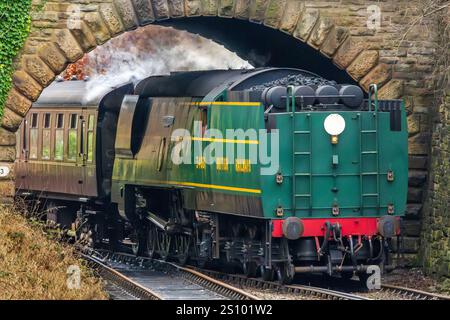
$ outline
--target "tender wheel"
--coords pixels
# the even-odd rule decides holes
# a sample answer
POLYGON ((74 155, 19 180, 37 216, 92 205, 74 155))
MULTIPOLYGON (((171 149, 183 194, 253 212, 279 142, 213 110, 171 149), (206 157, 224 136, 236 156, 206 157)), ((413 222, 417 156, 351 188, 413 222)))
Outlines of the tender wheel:
POLYGON ((165 232, 161 230, 157 230, 157 236, 156 247, 157 247, 156 251, 162 260, 167 260, 169 259, 170 249, 171 249, 172 237, 165 232))
POLYGON ((178 261, 181 265, 185 265, 187 262, 189 257, 189 253, 191 241, 191 237, 182 234, 178 234, 173 236, 174 246, 174 251, 173 255, 178 261))
POLYGON ((132 243, 133 241, 132 248, 133 254, 137 256, 142 256, 147 253, 147 234, 148 233, 143 230, 138 230, 140 231, 135 231, 132 236, 132 243))
POLYGON ((277 272, 277 279, 280 284, 288 284, 292 283, 294 276, 293 266, 291 264, 287 263, 282 263, 277 266, 276 274, 277 272))
POLYGON ((274 277, 274 269, 273 267, 269 269, 264 266, 262 266, 261 269, 261 275, 263 280, 266 281, 273 281, 274 277))
POLYGON ((257 266, 256 262, 252 261, 251 261, 243 264, 243 271, 245 276, 251 278, 253 278, 257 276, 257 266))
POLYGON ((147 253, 148 257, 153 258, 157 257, 156 256, 157 246, 158 237, 157 239, 157 227, 152 224, 152 226, 151 224, 148 231, 147 244, 147 253))

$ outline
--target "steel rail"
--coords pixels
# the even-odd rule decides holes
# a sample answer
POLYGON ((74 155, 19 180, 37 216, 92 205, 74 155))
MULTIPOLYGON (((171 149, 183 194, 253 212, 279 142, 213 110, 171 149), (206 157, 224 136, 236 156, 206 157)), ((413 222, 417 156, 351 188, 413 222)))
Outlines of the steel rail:
POLYGON ((443 295, 424 291, 416 289, 387 284, 381 284, 381 290, 387 292, 392 293, 411 300, 450 300, 450 296, 443 295))
POLYGON ((317 287, 302 285, 283 285, 275 282, 271 282, 256 278, 250 278, 240 275, 223 273, 215 271, 201 269, 201 272, 211 276, 212 277, 221 279, 245 286, 261 289, 272 289, 287 293, 295 293, 307 297, 314 297, 329 300, 372 300, 372 299, 354 294, 317 287))
POLYGON ((141 300, 162 300, 160 295, 145 287, 136 282, 117 271, 103 263, 102 261, 95 257, 82 253, 81 252, 81 257, 85 260, 93 265, 99 276, 106 280, 111 282, 126 292, 135 297, 141 300))
POLYGON ((177 274, 176 275, 209 291, 214 292, 226 298, 234 300, 259 300, 259 298, 245 291, 213 278, 199 271, 177 265, 177 264, 160 260, 143 257, 137 257, 133 255, 124 253, 116 253, 104 251, 91 251, 91 255, 101 256, 103 260, 118 261, 123 262, 127 264, 131 264, 145 268, 149 266, 167 270, 177 274))

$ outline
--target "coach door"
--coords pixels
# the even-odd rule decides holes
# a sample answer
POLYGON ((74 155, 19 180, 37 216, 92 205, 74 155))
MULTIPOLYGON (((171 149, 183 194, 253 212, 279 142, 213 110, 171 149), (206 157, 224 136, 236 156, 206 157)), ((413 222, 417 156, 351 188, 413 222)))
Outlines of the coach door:
POLYGON ((79 140, 79 151, 77 157, 77 166, 81 168, 80 172, 82 181, 81 186, 82 186, 81 190, 83 195, 88 196, 97 196, 96 170, 95 165, 95 142, 96 120, 96 113, 95 109, 83 109, 79 119, 79 126, 78 130, 79 140))

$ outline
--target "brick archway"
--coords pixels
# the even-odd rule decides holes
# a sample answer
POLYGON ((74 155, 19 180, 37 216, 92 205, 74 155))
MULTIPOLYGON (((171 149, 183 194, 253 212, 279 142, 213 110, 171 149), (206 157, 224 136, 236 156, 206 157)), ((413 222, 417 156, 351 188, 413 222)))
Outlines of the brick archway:
POLYGON ((157 23, 165 20, 204 16, 216 16, 222 18, 233 18, 245 20, 279 30, 290 35, 298 41, 305 43, 332 60, 335 65, 344 70, 365 89, 372 83, 377 83, 381 86, 390 82, 381 92, 384 97, 398 98, 401 93, 401 82, 391 79, 392 71, 390 65, 380 61, 379 50, 370 49, 370 42, 364 42, 351 35, 348 28, 338 25, 333 18, 322 13, 320 8, 307 7, 304 1, 244 1, 160 0, 106 0, 104 1, 80 1, 47 3, 41 11, 33 15, 33 24, 37 29, 31 33, 25 45, 13 77, 13 86, 5 106, 2 126, 10 131, 15 131, 33 102, 38 98, 41 91, 52 82, 56 75, 63 71, 68 63, 75 62, 87 52, 124 32, 152 23, 157 23))
MULTIPOLYGON (((87 52, 124 32, 152 23, 159 24, 170 21, 203 17, 244 21, 262 25, 289 36, 300 44, 309 46, 332 61, 338 68, 344 70, 365 89, 371 83, 377 83, 381 87, 380 94, 382 98, 406 98, 408 111, 408 125, 410 133, 410 185, 408 197, 409 201, 407 216, 411 222, 406 234, 408 251, 412 253, 417 252, 421 213, 427 175, 430 140, 429 114, 433 106, 431 73, 435 59, 436 37, 438 33, 435 21, 432 16, 423 24, 410 29, 410 24, 423 14, 419 6, 420 0, 407 0, 376 2, 382 13, 381 26, 377 29, 367 28, 368 6, 374 5, 374 1, 293 0, 33 0, 46 2, 39 12, 33 13, 31 32, 20 55, 16 60, 16 70, 13 76, 13 85, 6 103, 0 130, 0 164, 12 168, 15 157, 15 132, 34 101, 38 98, 41 92, 69 63, 77 61, 87 52), (400 40, 407 30, 412 30, 409 35, 400 40), (417 10, 411 9, 417 4, 417 10)), ((0 178, 0 203, 4 196, 12 196, 14 192, 13 171, 8 178, 0 178)))

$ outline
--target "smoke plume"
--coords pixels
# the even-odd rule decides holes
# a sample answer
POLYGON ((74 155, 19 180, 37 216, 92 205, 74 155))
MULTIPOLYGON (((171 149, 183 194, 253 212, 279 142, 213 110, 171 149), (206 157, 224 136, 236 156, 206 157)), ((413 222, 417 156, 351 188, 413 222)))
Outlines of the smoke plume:
POLYGON ((173 71, 185 71, 219 69, 229 69, 252 68, 250 64, 220 45, 204 38, 187 32, 159 26, 149 26, 130 32, 126 33, 116 38, 88 53, 82 61, 75 66, 69 66, 70 73, 66 72, 65 78, 90 76, 88 87, 90 93, 88 99, 107 91, 121 84, 131 81, 135 82, 152 75, 161 75, 168 74, 173 71))

